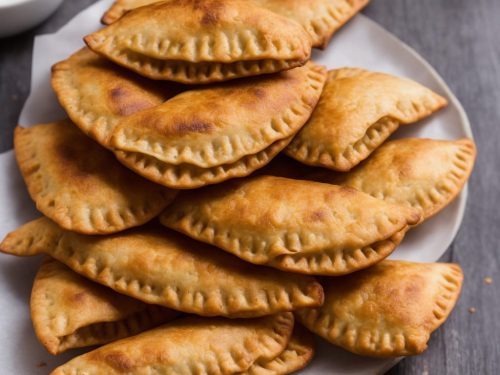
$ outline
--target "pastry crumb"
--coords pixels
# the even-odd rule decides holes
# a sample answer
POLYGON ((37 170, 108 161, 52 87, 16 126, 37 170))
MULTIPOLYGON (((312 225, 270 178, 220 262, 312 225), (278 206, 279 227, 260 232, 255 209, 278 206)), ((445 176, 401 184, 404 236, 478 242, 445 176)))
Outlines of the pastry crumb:
POLYGON ((47 365, 47 363, 43 361, 39 362, 36 366, 36 367, 40 368, 48 366, 47 365))
POLYGON ((477 311, 475 307, 470 307, 468 311, 469 311, 470 315, 471 314, 477 313, 475 312, 477 311))
POLYGON ((491 277, 486 277, 484 278, 484 282, 487 286, 488 285, 492 284, 493 280, 491 277))

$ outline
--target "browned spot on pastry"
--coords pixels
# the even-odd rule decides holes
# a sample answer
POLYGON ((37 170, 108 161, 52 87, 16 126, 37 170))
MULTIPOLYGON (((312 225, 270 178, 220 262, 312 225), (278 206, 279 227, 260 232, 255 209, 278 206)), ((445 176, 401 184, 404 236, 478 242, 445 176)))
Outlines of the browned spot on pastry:
POLYGON ((204 25, 212 25, 217 24, 218 18, 218 17, 216 13, 206 12, 202 18, 201 23, 204 25))
POLYGON ((405 287, 404 292, 405 296, 409 298, 418 298, 422 292, 422 288, 421 286, 425 280, 415 280, 415 282, 405 287))
POLYGON ((407 159, 406 159, 399 157, 395 157, 394 160, 394 165, 399 165, 400 167, 399 173, 399 177, 403 179, 406 178, 411 178, 411 177, 414 173, 412 166, 412 164, 407 162, 407 159))
POLYGON ((122 87, 115 87, 109 93, 111 101, 114 104, 116 113, 121 116, 128 116, 140 111, 151 107, 153 105, 149 101, 139 100, 138 101, 136 96, 135 98, 133 93, 129 92, 126 88, 122 87))
POLYGON ((119 372, 128 372, 134 368, 134 364, 132 360, 124 354, 120 352, 113 352, 104 356, 104 361, 110 366, 114 369, 119 372))
POLYGON ((173 128, 173 133, 176 134, 199 133, 209 133, 213 130, 214 126, 212 124, 206 123, 199 121, 194 120, 194 121, 187 123, 188 122, 183 122, 175 124, 173 128))
POLYGON ((312 213, 310 217, 311 221, 315 222, 316 221, 322 221, 326 216, 326 212, 322 210, 317 210, 312 213))
POLYGON ((342 195, 346 196, 350 196, 354 194, 357 194, 358 192, 357 190, 351 187, 346 186, 342 186, 341 191, 342 195))
POLYGON ((78 160, 79 160, 77 150, 71 145, 67 145, 62 143, 58 143, 56 147, 56 153, 60 155, 63 160, 69 163, 73 163, 78 160))
POLYGON ((91 160, 87 161, 83 160, 79 157, 82 154, 81 149, 87 146, 90 147, 89 142, 84 142, 79 145, 71 144, 56 144, 56 152, 64 163, 62 168, 69 179, 85 180, 92 176, 95 172, 95 167, 91 160))
POLYGON ((122 87, 116 87, 112 89, 111 88, 110 94, 111 98, 115 100, 119 100, 119 99, 127 94, 126 90, 122 87))
POLYGON ((81 303, 85 300, 86 296, 86 294, 85 292, 81 292, 76 294, 75 294, 71 296, 71 298, 72 302, 77 303, 81 303))
POLYGON ((195 1, 193 8, 196 10, 201 10, 204 14, 201 20, 201 24, 209 26, 217 24, 220 18, 220 13, 223 6, 222 2, 216 1, 209 2, 205 1, 195 1))
POLYGON ((259 88, 255 88, 253 91, 253 93, 257 98, 262 99, 266 97, 266 93, 265 90, 259 88))

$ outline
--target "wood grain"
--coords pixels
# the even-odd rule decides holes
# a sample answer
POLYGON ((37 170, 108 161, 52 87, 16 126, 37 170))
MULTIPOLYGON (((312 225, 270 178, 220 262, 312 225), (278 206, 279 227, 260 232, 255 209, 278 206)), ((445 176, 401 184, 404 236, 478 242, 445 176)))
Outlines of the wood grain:
POLYGON ((465 280, 461 298, 449 321, 432 338, 427 352, 420 356, 402 361, 388 374, 500 374, 500 271, 499 235, 500 231, 500 170, 498 166, 500 161, 500 45, 498 37, 500 33, 500 2, 496 0, 441 0, 399 1, 375 0, 364 12, 415 49, 430 62, 444 78, 463 105, 470 118, 479 153, 477 164, 469 186, 468 206, 462 227, 451 249, 444 255, 443 260, 457 262, 464 268, 465 280), (490 286, 484 283, 484 277, 493 277, 493 282, 490 286), (471 306, 477 310, 473 315, 468 311, 471 306))
MULTIPOLYGON (((363 12, 415 49, 437 69, 463 104, 470 118, 479 151, 478 163, 469 185, 469 201, 463 225, 454 243, 442 260, 461 263, 465 274, 465 284, 459 304, 449 320, 432 338, 427 352, 420 356, 406 359, 390 371, 389 375, 410 374, 427 375, 440 374, 500 374, 500 244, 500 45, 499 39, 500 31, 500 0, 392 0, 372 0, 372 4, 363 12), (484 283, 484 277, 492 277, 493 283, 489 285, 484 283), (471 306, 477 310, 473 315, 469 311, 471 306)), ((66 0, 64 4, 46 23, 34 30, 18 36, 0 40, 0 153, 12 148, 12 132, 29 89, 31 54, 34 35, 55 31, 82 9, 95 2, 95 0, 66 0)))

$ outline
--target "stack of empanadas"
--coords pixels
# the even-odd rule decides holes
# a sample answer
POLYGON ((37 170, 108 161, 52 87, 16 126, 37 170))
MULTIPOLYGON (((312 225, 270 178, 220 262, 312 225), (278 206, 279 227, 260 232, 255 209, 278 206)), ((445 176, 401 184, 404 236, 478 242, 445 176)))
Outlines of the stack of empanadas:
POLYGON ((357 68, 327 69, 310 61, 312 47, 325 48, 333 33, 367 4, 368 0, 251 0, 118 0, 102 19, 108 26, 85 37, 87 46, 52 68, 52 85, 70 120, 15 129, 16 158, 32 199, 43 216, 9 233, 0 245, 0 252, 21 256, 46 255, 33 284, 31 307, 34 329, 41 343, 54 355, 79 346, 104 345, 54 370, 52 374, 286 374, 304 368, 314 357, 313 333, 356 354, 381 357, 413 355, 424 351, 431 333, 445 321, 457 301, 463 277, 458 264, 427 264, 384 260, 398 248, 406 233, 441 210, 459 194, 471 174, 476 152, 473 140, 387 139, 402 125, 414 123, 446 106, 446 99, 414 81, 357 68))

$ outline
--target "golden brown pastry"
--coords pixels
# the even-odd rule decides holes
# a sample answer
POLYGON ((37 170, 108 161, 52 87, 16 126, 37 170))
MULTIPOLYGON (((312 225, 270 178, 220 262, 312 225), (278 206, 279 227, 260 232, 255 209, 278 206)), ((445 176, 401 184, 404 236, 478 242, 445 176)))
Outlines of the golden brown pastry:
POLYGON ((111 143, 119 160, 139 174, 160 184, 181 189, 188 189, 216 183, 232 177, 242 177, 265 165, 290 142, 292 136, 297 133, 310 116, 321 94, 326 74, 325 68, 311 62, 302 67, 278 74, 223 84, 187 91, 154 108, 137 113, 122 120, 114 131, 111 143))
POLYGON ((87 234, 99 234, 114 233, 132 227, 141 225, 157 216, 175 197, 176 191, 154 184, 133 173, 117 162, 113 154, 88 138, 68 121, 39 125, 28 128, 16 128, 14 138, 15 152, 18 164, 32 198, 41 212, 66 229, 87 234))
POLYGON ((469 139, 464 139, 452 141, 410 138, 391 141, 386 143, 376 150, 370 158, 347 174, 336 174, 322 172, 316 176, 324 181, 352 187, 378 198, 396 204, 413 207, 422 210, 423 219, 427 219, 445 208, 460 192, 467 181, 472 171, 476 155, 475 143, 469 139))
POLYGON ((116 151, 117 158, 126 166, 133 170, 137 173, 159 184, 166 186, 176 187, 176 189, 192 189, 208 185, 219 183, 229 179, 240 177, 244 177, 266 165, 291 141, 291 137, 276 142, 256 154, 249 155, 242 158, 233 163, 223 164, 215 167, 205 168, 187 164, 173 165, 165 163, 151 156, 138 153, 120 151, 116 151))
POLYGON ((270 361, 264 360, 256 362, 246 371, 238 374, 240 375, 277 375, 293 373, 307 366, 313 358, 315 349, 314 338, 312 334, 300 325, 296 324, 288 345, 282 353, 270 361))
POLYGON ((116 293, 109 289, 85 279, 54 259, 47 258, 41 266, 35 278, 31 296, 31 315, 35 332, 38 338, 51 354, 58 354, 70 349, 107 343, 136 334, 164 323, 177 317, 179 313, 175 311, 153 305, 148 305, 126 296, 116 293))
POLYGON ((193 84, 207 83, 282 71, 300 66, 309 60, 311 52, 311 39, 303 27, 296 22, 243 0, 168 0, 140 8, 127 14, 111 25, 84 38, 86 43, 91 49, 113 61, 152 79, 169 80, 193 84))
MULTIPOLYGON (((313 41, 313 47, 317 47, 324 48, 333 34, 364 7, 368 4, 369 0, 310 0, 306 1, 302 0, 246 0, 249 2, 294 20, 303 26, 309 34, 313 41)), ((105 24, 110 24, 116 21, 129 11, 144 6, 158 2, 158 0, 116 0, 110 8, 104 15, 101 21, 105 24)))
POLYGON ((355 189, 314 182, 267 176, 261 176, 242 180, 235 180, 222 185, 181 193, 173 204, 160 217, 162 224, 196 239, 219 247, 251 263, 267 265, 283 270, 308 274, 335 275, 347 274, 372 265, 387 257, 398 245, 411 225, 418 223, 420 219, 419 210, 395 205, 374 198, 355 189))
POLYGON ((378 357, 393 357, 419 354, 425 350, 431 333, 444 323, 451 312, 459 296, 463 277, 460 267, 454 264, 436 263, 416 263, 386 260, 370 268, 345 277, 324 279, 323 284, 325 288, 326 297, 324 305, 320 308, 299 310, 296 315, 299 321, 312 331, 331 342, 357 354, 378 357))
POLYGON ((368 4, 369 0, 310 0, 306 1, 302 0, 252 0, 255 4, 296 21, 303 26, 310 36, 313 42, 313 47, 325 48, 334 33, 368 4))
POLYGON ((105 346, 77 357, 53 371, 52 375, 84 374, 88 375, 117 375, 125 373, 131 375, 154 374, 182 374, 186 375, 205 374, 234 374, 248 371, 254 363, 273 360, 285 350, 290 339, 294 325, 293 315, 289 312, 257 319, 233 320, 218 318, 207 319, 192 317, 179 319, 167 325, 105 346))
POLYGON ((413 123, 428 116, 446 105, 446 99, 413 81, 381 73, 377 73, 355 68, 343 68, 330 71, 320 100, 310 119, 290 144, 285 151, 290 156, 306 164, 324 167, 340 171, 348 171, 366 158, 390 136, 400 125, 413 123))
POLYGON ((161 104, 181 91, 181 86, 171 83, 150 81, 108 61, 87 48, 83 48, 67 59, 54 65, 52 69, 52 85, 61 104, 72 120, 81 130, 101 144, 109 148, 109 139, 115 126, 122 118, 138 112, 161 104))
POLYGON ((157 304, 177 310, 204 316, 255 317, 304 307, 321 305, 323 299, 322 286, 311 277, 294 275, 263 267, 257 267, 205 244, 197 242, 161 227, 138 228, 110 236, 85 236, 62 230, 44 217, 26 224, 8 235, 0 246, 0 251, 21 256, 29 256, 44 252, 63 263, 79 274, 113 289, 118 292, 151 304, 157 304))
POLYGON ((115 22, 124 16, 128 12, 137 8, 157 3, 162 0, 116 0, 108 10, 104 14, 101 19, 101 22, 106 25, 109 25, 115 22))

